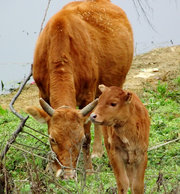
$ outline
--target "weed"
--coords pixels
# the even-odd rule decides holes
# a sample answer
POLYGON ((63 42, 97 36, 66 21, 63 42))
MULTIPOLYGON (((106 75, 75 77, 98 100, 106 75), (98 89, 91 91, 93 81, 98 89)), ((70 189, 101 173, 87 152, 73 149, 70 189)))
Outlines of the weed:
MULTIPOLYGON (((178 103, 180 100, 179 90, 180 88, 179 81, 178 83, 179 78, 174 81, 173 90, 171 88, 167 83, 160 83, 159 81, 156 90, 150 90, 146 89, 146 98, 142 100, 145 101, 147 105, 151 119, 150 142, 150 148, 152 146, 178 137, 180 132, 180 104, 178 103)), ((173 144, 165 146, 153 151, 149 152, 148 155, 149 160, 148 162, 148 166, 145 179, 147 180, 151 177, 152 179, 148 181, 146 189, 148 193, 160 193, 171 192, 175 186, 177 188, 177 182, 180 178, 179 173, 180 175, 180 158, 178 154, 179 150, 180 143, 178 142, 173 144), (162 186, 156 186, 158 177, 158 172, 162 173, 164 177, 162 186), (153 173, 155 176, 152 177, 153 173)))
MULTIPOLYGON (((117 193, 115 178, 109 163, 106 151, 102 158, 93 159, 93 166, 96 173, 86 177, 83 173, 83 159, 81 155, 78 167, 82 170, 78 172, 78 176, 77 180, 71 180, 67 181, 56 179, 51 172, 46 172, 45 169, 47 164, 46 160, 31 155, 33 149, 34 154, 47 158, 49 150, 47 137, 37 133, 29 128, 25 127, 22 133, 18 137, 14 145, 30 153, 23 154, 22 150, 11 147, 6 156, 5 164, 6 168, 12 176, 14 183, 14 193, 57 193, 61 194, 66 193, 81 193, 85 194, 104 193, 117 193), (39 138, 44 144, 37 140, 35 137, 39 138), (34 136, 29 136, 26 132, 30 133, 34 136), (23 146, 24 143, 27 147, 23 146)), ((151 119, 151 126, 149 143, 149 147, 177 138, 180 133, 180 76, 173 83, 173 87, 171 88, 168 83, 164 83, 158 82, 157 88, 154 90, 146 88, 144 98, 141 100, 146 103, 151 119)), ((177 189, 180 178, 180 157, 179 152, 180 142, 176 142, 148 152, 148 165, 145 177, 145 193, 169 193, 174 191, 177 189)), ((14 131, 15 131, 19 123, 19 119, 8 111, 1 108, 0 106, 0 137, 1 149, 3 149, 6 142, 14 131)), ((30 117, 27 122, 27 125, 40 131, 45 134, 47 134, 47 126, 38 123, 30 117)), ((91 128, 92 136, 92 142, 93 144, 94 132, 93 127, 91 128)))
POLYGON ((178 76, 176 80, 175 80, 178 86, 180 86, 180 75, 179 78, 178 76))
POLYGON ((161 84, 159 80, 157 87, 157 91, 161 97, 162 96, 165 95, 167 91, 167 83, 161 84))

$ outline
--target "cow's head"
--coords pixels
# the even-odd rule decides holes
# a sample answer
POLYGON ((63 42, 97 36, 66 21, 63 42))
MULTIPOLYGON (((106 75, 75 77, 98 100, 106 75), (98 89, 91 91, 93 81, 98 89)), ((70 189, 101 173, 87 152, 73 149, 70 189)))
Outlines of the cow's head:
POLYGON ((97 99, 85 107, 81 110, 79 110, 64 106, 54 109, 47 104, 43 99, 40 99, 40 103, 43 109, 43 110, 33 106, 27 108, 27 112, 33 116, 37 120, 42 123, 46 122, 48 125, 48 131, 50 144, 52 149, 56 155, 58 160, 53 165, 56 172, 56 176, 59 177, 59 176, 65 179, 70 178, 75 178, 75 170, 77 161, 80 153, 80 149, 83 142, 85 138, 84 130, 84 126, 85 116, 97 105, 97 99), (63 165, 66 168, 62 168, 63 165))
POLYGON ((131 103, 132 97, 132 93, 125 91, 120 88, 115 86, 107 87, 103 85, 99 85, 99 89, 100 89, 102 93, 100 97, 99 98, 98 103, 95 109, 91 114, 90 117, 91 121, 97 124, 110 126, 121 125, 126 122, 130 115, 131 103))

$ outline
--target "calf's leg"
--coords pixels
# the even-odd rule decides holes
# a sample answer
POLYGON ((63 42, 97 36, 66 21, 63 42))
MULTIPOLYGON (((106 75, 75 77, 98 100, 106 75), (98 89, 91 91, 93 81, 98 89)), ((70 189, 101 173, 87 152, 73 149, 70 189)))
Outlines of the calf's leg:
POLYGON ((126 171, 123 160, 122 159, 118 154, 119 153, 115 152, 113 154, 112 150, 109 151, 112 152, 108 154, 109 156, 110 162, 112 166, 116 180, 118 189, 118 193, 121 194, 126 194, 128 191, 129 185, 129 181, 126 171))
POLYGON ((144 180, 145 170, 147 166, 147 154, 145 154, 144 159, 143 157, 141 161, 136 167, 135 165, 134 172, 133 180, 132 185, 132 194, 144 194, 144 180))
POLYGON ((113 145, 112 133, 111 128, 105 127, 103 127, 103 134, 104 138, 105 146, 107 150, 108 156, 109 159, 114 172, 118 189, 118 194, 125 194, 128 192, 129 184, 129 180, 127 175, 125 166, 123 161, 118 150, 117 151, 113 145))

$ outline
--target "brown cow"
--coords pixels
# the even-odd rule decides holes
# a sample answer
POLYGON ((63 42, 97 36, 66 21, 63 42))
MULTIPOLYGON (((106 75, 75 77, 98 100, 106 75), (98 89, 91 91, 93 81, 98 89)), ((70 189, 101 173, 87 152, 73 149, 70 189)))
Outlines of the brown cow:
POLYGON ((127 193, 129 185, 133 194, 144 194, 144 177, 145 171, 147 164, 147 154, 150 122, 147 110, 138 97, 133 93, 125 91, 120 88, 115 86, 107 87, 101 84, 99 87, 102 92, 97 105, 90 117, 93 122, 97 124, 103 125, 103 132, 105 145, 115 176, 117 184, 118 189, 118 193, 127 193))
MULTIPOLYGON (((54 109, 46 112, 34 107, 29 107, 28 112, 33 116, 40 121, 46 120, 48 124, 48 130, 52 147, 60 162, 64 165, 75 168, 80 149, 81 143, 85 133, 86 140, 83 145, 84 159, 86 169, 92 169, 89 147, 90 141, 90 123, 84 124, 84 118, 76 109, 76 105, 81 109, 95 99, 100 94, 97 89, 99 84, 104 84, 108 86, 114 85, 122 87, 131 64, 133 56, 133 35, 131 26, 123 10, 117 6, 113 4, 108 0, 93 0, 89 1, 79 1, 70 3, 50 19, 37 41, 34 57, 33 66, 33 77, 39 89, 39 96, 49 104, 54 109), (84 132, 82 129, 84 125, 84 132)), ((59 174, 61 168, 57 163, 56 166, 59 174)), ((73 173, 64 173, 71 177, 73 173)), ((98 127, 94 128, 98 131, 98 127)))

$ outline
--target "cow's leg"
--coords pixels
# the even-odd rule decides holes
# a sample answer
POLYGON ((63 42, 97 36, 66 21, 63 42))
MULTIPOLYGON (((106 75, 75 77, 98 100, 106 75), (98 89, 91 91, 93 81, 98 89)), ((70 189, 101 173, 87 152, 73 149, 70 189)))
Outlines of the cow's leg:
POLYGON ((117 151, 113 145, 111 133, 111 129, 107 127, 103 127, 103 133, 105 146, 107 150, 108 155, 111 165, 113 169, 116 180, 117 185, 118 189, 118 193, 121 194, 126 194, 128 192, 129 184, 128 176, 127 175, 125 166, 123 161, 118 150, 117 151))
POLYGON ((103 153, 104 153, 102 143, 102 129, 100 128, 103 128, 99 125, 96 125, 95 123, 94 128, 94 138, 93 149, 92 153, 91 158, 100 157, 102 157, 103 153))
POLYGON ((83 153, 84 161, 85 169, 90 171, 90 170, 94 169, 92 168, 92 164, 90 152, 90 145, 91 139, 90 128, 91 122, 88 122, 88 123, 84 125, 85 134, 86 138, 85 143, 84 141, 82 148, 83 146, 83 153))
POLYGON ((132 194, 144 194, 144 178, 145 170, 147 166, 147 154, 146 154, 139 164, 137 165, 139 166, 135 166, 133 176, 132 190, 132 194))

